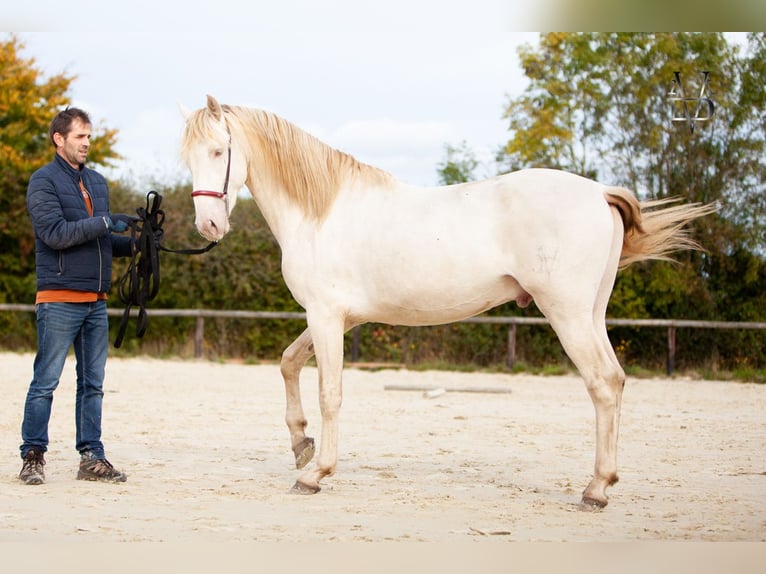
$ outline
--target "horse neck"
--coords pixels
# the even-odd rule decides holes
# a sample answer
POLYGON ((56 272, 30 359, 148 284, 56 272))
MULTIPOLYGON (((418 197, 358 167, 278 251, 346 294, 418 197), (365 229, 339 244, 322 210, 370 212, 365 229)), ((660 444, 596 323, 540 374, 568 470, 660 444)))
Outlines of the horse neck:
POLYGON ((254 200, 265 220, 270 230, 279 244, 283 246, 287 238, 295 236, 296 230, 306 222, 306 214, 293 203, 286 193, 273 183, 250 177, 246 183, 254 200))
POLYGON ((302 226, 306 229, 321 225, 331 211, 338 195, 350 187, 391 186, 396 182, 389 173, 359 162, 351 156, 332 148, 289 122, 273 114, 259 110, 240 112, 241 123, 235 137, 248 142, 249 146, 242 146, 248 156, 248 187, 277 240, 281 244, 302 226))

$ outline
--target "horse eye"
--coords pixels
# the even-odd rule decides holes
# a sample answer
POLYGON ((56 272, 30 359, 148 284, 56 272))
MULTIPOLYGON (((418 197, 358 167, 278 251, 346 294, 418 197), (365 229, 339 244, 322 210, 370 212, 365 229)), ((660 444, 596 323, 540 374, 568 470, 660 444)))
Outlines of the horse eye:
POLYGON ((223 150, 219 149, 215 149, 213 152, 213 156, 214 158, 218 158, 222 156, 223 154, 223 150))

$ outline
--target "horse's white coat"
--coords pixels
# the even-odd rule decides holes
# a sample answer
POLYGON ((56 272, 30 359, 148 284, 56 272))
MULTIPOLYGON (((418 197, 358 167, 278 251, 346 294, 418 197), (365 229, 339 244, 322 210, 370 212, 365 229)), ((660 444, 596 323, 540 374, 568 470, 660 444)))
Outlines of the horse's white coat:
POLYGON ((196 224, 203 237, 219 241, 229 230, 228 219, 240 188, 247 185, 281 247, 283 277, 296 300, 306 309, 308 328, 283 354, 282 366, 287 398, 286 420, 299 469, 313 457, 313 439, 306 438, 298 375, 306 360, 315 353, 319 372, 322 429, 318 465, 298 478, 296 490, 318 492, 320 479, 335 472, 343 360, 343 333, 358 324, 372 322, 407 325, 433 325, 467 318, 514 299, 523 306, 533 300, 548 320, 583 377, 596 409, 596 459, 594 477, 582 495, 585 507, 601 507, 607 503, 606 487, 617 481, 616 455, 621 396, 625 378, 607 336, 604 316, 621 257, 631 256, 628 261, 663 257, 668 251, 695 246, 681 230, 687 221, 714 210, 711 206, 676 206, 649 213, 629 192, 561 171, 538 169, 520 171, 483 181, 438 188, 418 188, 396 181, 393 177, 334 150, 273 115, 242 108, 222 107, 210 96, 207 107, 188 116, 182 153, 192 173, 194 190, 221 190, 231 133, 231 187, 227 198, 195 196, 196 224))

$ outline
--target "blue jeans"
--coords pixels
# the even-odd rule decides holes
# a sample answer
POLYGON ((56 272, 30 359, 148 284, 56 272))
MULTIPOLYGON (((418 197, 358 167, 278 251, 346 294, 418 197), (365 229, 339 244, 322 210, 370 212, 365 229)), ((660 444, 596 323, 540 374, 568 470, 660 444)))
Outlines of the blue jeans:
POLYGON ((49 443, 48 428, 54 392, 57 387, 70 348, 74 346, 76 361, 76 398, 75 409, 76 449, 81 452, 89 449, 98 458, 104 458, 104 449, 101 439, 101 430, 103 387, 108 347, 108 322, 106 300, 92 303, 40 303, 36 308, 38 347, 34 363, 33 377, 26 398, 22 428, 22 444, 20 448, 22 459, 33 446, 45 452, 49 443))

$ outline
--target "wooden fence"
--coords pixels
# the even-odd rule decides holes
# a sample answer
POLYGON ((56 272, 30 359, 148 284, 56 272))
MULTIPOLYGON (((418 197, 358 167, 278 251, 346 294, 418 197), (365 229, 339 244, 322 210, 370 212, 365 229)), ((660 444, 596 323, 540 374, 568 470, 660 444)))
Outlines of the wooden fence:
MULTIPOLYGON (((671 376, 675 367, 676 341, 676 330, 680 328, 721 329, 766 329, 766 322, 735 322, 668 319, 625 319, 607 318, 606 323, 610 326, 651 327, 667 329, 667 374, 671 376)), ((147 312, 149 316, 194 317, 196 321, 194 341, 195 357, 201 357, 203 350, 205 318, 228 318, 262 320, 305 320, 306 316, 304 312, 282 312, 235 310, 181 309, 152 309, 147 312)), ((543 325, 549 322, 543 317, 477 316, 459 322, 466 323, 508 324, 507 351, 506 365, 511 369, 516 361, 516 347, 517 325, 543 325)), ((0 311, 15 312, 34 312, 36 306, 21 304, 0 304, 0 311)), ((352 351, 351 362, 358 362, 360 355, 359 344, 361 327, 357 327, 352 334, 352 351)), ((122 316, 125 311, 118 309, 108 309, 109 316, 122 316)))

